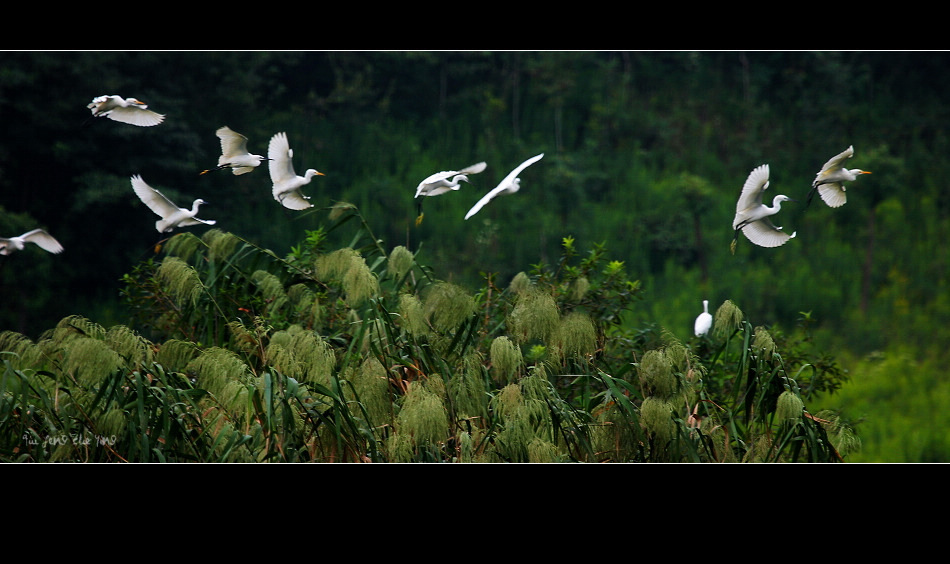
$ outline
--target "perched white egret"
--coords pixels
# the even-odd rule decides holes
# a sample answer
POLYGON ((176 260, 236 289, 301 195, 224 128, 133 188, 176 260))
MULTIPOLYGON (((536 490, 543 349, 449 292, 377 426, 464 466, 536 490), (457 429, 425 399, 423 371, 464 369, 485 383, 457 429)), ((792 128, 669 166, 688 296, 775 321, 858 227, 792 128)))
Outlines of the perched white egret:
POLYGON ((418 186, 414 197, 417 201, 418 215, 416 222, 417 225, 421 223, 423 217, 422 210, 422 197, 438 196, 447 192, 460 189, 460 181, 469 182, 468 175, 483 172, 487 166, 486 162, 481 162, 459 170, 443 171, 432 174, 421 182, 418 186))
POLYGON ((196 217, 200 205, 208 203, 201 199, 195 199, 191 210, 178 207, 157 190, 148 185, 139 175, 131 176, 131 186, 140 199, 156 214, 162 218, 155 223, 157 231, 161 233, 170 232, 176 228, 202 224, 209 225, 214 225, 216 220, 204 220, 196 217))
POLYGON ((216 130, 216 135, 220 140, 222 153, 218 160, 218 164, 216 168, 203 171, 199 174, 205 174, 212 171, 230 167, 234 175, 241 175, 252 171, 268 158, 263 156, 249 153, 247 149, 247 137, 234 131, 226 125, 216 130))
POLYGON ((821 199, 830 207, 835 208, 846 204, 846 189, 843 182, 856 180, 860 174, 871 174, 870 172, 859 169, 847 169, 842 165, 846 160, 852 157, 854 153, 853 146, 849 146, 847 149, 829 160, 817 175, 814 181, 806 202, 806 208, 810 203, 816 191, 820 194, 821 199))
POLYGON ((57 254, 63 252, 64 249, 60 243, 43 229, 35 229, 18 236, 7 238, 0 238, 0 255, 9 255, 14 252, 24 250, 26 243, 32 243, 51 253, 57 254))
POLYGON ((104 95, 94 98, 87 107, 91 110, 93 117, 106 117, 115 121, 140 126, 154 126, 163 122, 165 115, 149 110, 146 104, 134 98, 125 98, 115 95, 104 95))
POLYGON ((517 177, 525 168, 538 161, 545 155, 543 153, 526 160, 508 174, 498 185, 479 200, 467 213, 464 219, 468 219, 475 214, 490 201, 496 197, 503 194, 512 194, 516 192, 520 189, 520 178, 517 177))
POLYGON ((273 195, 276 200, 289 209, 303 210, 314 206, 308 202, 309 197, 303 195, 299 188, 309 183, 314 176, 323 176, 325 174, 314 169, 307 169, 303 177, 297 175, 294 170, 292 161, 293 153, 285 132, 274 134, 270 141, 268 151, 270 176, 273 183, 273 195))
POLYGON ((765 247, 776 247, 782 245, 795 236, 796 231, 790 235, 783 231, 781 227, 776 227, 769 218, 780 211, 782 202, 795 201, 784 195, 775 195, 772 207, 767 206, 762 203, 764 191, 769 187, 769 165, 765 164, 754 169, 747 178, 743 187, 737 204, 733 227, 736 233, 730 248, 734 252, 740 229, 752 243, 765 247))
POLYGON ((705 336, 709 331, 711 327, 713 319, 711 315, 708 311, 708 300, 703 300, 703 312, 698 315, 694 323, 694 334, 698 337, 705 336))

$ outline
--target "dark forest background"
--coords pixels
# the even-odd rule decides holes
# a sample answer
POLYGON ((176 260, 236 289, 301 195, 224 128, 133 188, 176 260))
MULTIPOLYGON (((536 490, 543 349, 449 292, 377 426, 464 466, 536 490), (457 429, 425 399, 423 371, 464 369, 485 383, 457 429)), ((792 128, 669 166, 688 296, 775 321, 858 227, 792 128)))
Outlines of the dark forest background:
MULTIPOLYGON (((36 337, 66 315, 83 315, 101 324, 132 323, 121 298, 121 277, 155 252, 155 218, 130 190, 129 177, 136 173, 184 207, 198 196, 210 202, 199 215, 283 257, 310 231, 327 224, 327 209, 338 201, 355 204, 387 247, 406 245, 449 281, 475 288, 490 272, 504 283, 533 264, 556 261, 563 236, 572 236, 582 248, 601 243, 647 290, 627 324, 666 329, 686 340, 706 298, 713 309, 728 298, 759 324, 787 331, 807 322, 815 346, 838 356, 853 380, 834 400, 863 419, 869 460, 950 460, 950 443, 940 430, 950 395, 942 370, 948 341, 947 240, 949 208, 945 198, 950 53, 935 52, 2 52, 0 58, 0 236, 13 236, 38 226, 48 229, 67 249, 57 257, 35 249, 0 259, 0 327, 36 337), (271 198, 268 172, 197 174, 216 164, 220 146, 214 132, 225 124, 248 137, 251 152, 264 154, 271 135, 288 133, 298 174, 311 167, 326 173, 304 189, 317 207, 305 214, 286 211, 271 198), (785 206, 775 222, 798 236, 780 249, 760 249, 741 237, 735 256, 729 252, 736 198, 749 171, 765 162, 771 166, 771 191, 801 200, 785 206), (832 210, 816 199, 806 210, 803 201, 821 164, 852 144, 856 150, 850 166, 873 171, 849 187, 847 205, 832 210), (140 98, 167 119, 158 127, 140 128, 103 119, 90 121, 86 104, 102 93, 140 98), (461 168, 479 161, 489 166, 461 190, 424 201, 425 219, 417 228, 413 194, 419 181, 436 171, 461 168), (523 173, 520 193, 496 200, 467 222, 461 218, 473 203, 523 160, 543 151, 544 159, 523 173), (920 413, 920 420, 897 420, 891 413, 920 413), (908 434, 930 428, 918 444, 908 434)), ((347 232, 330 233, 345 246, 347 232)))

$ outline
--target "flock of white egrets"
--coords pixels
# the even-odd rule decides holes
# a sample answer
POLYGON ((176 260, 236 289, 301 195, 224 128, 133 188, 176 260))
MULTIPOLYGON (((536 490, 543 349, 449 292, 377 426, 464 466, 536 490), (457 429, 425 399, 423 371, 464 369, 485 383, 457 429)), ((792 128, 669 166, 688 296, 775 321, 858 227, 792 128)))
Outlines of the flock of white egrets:
MULTIPOLYGON (((775 247, 783 245, 797 233, 789 234, 772 223, 771 218, 780 211, 782 202, 795 200, 783 194, 776 195, 772 201, 772 206, 763 204, 763 196, 769 185, 769 165, 765 164, 756 168, 751 172, 742 188, 737 204, 733 227, 735 235, 730 248, 734 253, 739 230, 754 244, 765 247, 775 247)), ((816 192, 829 207, 836 208, 846 204, 846 188, 843 182, 854 181, 861 174, 871 173, 860 169, 847 169, 843 163, 854 155, 853 145, 827 161, 816 176, 807 197, 806 208, 816 192)))
MULTIPOLYGON (((250 153, 247 148, 247 138, 224 125, 215 132, 221 143, 221 154, 216 167, 202 171, 200 175, 229 167, 235 176, 248 173, 267 161, 272 184, 272 193, 275 200, 291 210, 302 210, 314 207, 300 190, 316 176, 325 175, 311 167, 301 177, 295 173, 292 161, 293 153, 285 132, 276 133, 269 142, 267 157, 250 153)), ((140 175, 133 175, 130 180, 133 190, 143 203, 159 217, 155 224, 157 232, 166 233, 178 228, 202 224, 213 225, 217 221, 197 218, 199 207, 207 202, 199 198, 194 200, 191 209, 179 207, 160 192, 146 183, 140 175)), ((148 109, 147 105, 135 98, 123 98, 117 95, 96 96, 88 106, 93 118, 105 117, 115 121, 138 126, 149 127, 161 124, 166 116, 148 109)), ((488 166, 482 162, 457 171, 443 171, 432 175, 419 184, 415 198, 439 195, 452 190, 458 190, 460 181, 468 182, 468 175, 482 172, 488 166)), ((45 230, 35 229, 17 237, 0 238, 0 254, 6 255, 24 248, 26 242, 33 243, 52 253, 63 252, 63 246, 45 230)), ((516 168, 473 206, 465 216, 467 220, 496 196, 518 192, 520 187, 519 173, 542 158, 543 153, 527 160, 516 168)), ((420 198, 418 224, 422 219, 420 198)))
MULTIPOLYGON (((764 164, 753 169, 743 185, 737 205, 733 223, 734 235, 730 250, 734 253, 740 230, 753 244, 765 247, 779 247, 796 236, 797 231, 789 234, 772 222, 770 218, 780 211, 782 202, 795 200, 783 194, 776 195, 772 201, 772 206, 763 204, 763 196, 769 185, 769 164, 764 164)), ((838 208, 847 202, 845 182, 855 181, 860 175, 871 173, 860 169, 848 169, 843 164, 854 155, 853 145, 826 162, 817 174, 807 195, 806 208, 810 203, 816 192, 829 207, 838 208)), ((694 321, 694 334, 698 337, 707 335, 712 325, 712 317, 708 310, 708 300, 703 300, 704 311, 694 321)))
MULTIPOLYGON (((216 166, 199 174, 229 168, 234 175, 247 174, 267 160, 275 200, 291 210, 302 210, 314 207, 300 190, 315 177, 325 174, 311 168, 302 176, 296 175, 292 162, 293 153, 285 132, 276 133, 269 141, 267 157, 248 152, 246 137, 224 125, 215 132, 221 143, 221 155, 216 166)), ((769 185, 769 164, 764 164, 752 170, 741 189, 733 222, 734 237, 730 247, 734 254, 740 230, 753 244, 764 247, 779 247, 795 236, 796 232, 789 234, 772 222, 771 218, 779 212, 784 201, 795 201, 783 194, 775 195, 770 206, 763 203, 763 196, 769 185)), ((216 221, 197 218, 198 207, 206 202, 200 198, 193 201, 192 209, 180 208, 157 190, 148 185, 139 174, 131 177, 133 192, 160 218, 155 225, 158 232, 165 233, 181 227, 203 224, 212 226, 216 221)), ((807 196, 806 208, 816 192, 829 207, 835 208, 846 204, 846 182, 854 181, 858 176, 870 172, 859 169, 847 169, 843 163, 854 155, 853 145, 832 158, 819 171, 807 196)), ((148 109, 147 105, 136 99, 110 95, 95 97, 88 106, 93 117, 105 117, 118 122, 147 127, 162 124, 165 116, 148 109)), ((465 168, 435 173, 419 183, 414 197, 418 202, 417 226, 422 220, 422 198, 436 196, 460 189, 460 182, 469 182, 469 176, 483 172, 487 166, 484 161, 465 168)), ((0 238, 0 256, 24 249, 26 243, 33 243, 52 254, 64 251, 62 245, 43 229, 35 229, 16 237, 0 238)), ((516 193, 520 188, 520 173, 543 157, 543 153, 528 159, 515 168, 495 187, 478 200, 464 216, 466 221, 497 196, 516 193)), ((711 328, 712 318, 708 311, 708 300, 703 300, 704 311, 696 319, 693 330, 696 336, 706 335, 711 328)))

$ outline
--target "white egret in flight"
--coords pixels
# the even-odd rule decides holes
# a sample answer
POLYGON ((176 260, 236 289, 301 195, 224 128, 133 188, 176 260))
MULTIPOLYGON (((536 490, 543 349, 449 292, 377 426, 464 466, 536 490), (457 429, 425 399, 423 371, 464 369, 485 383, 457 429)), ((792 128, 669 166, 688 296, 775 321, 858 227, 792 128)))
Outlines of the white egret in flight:
POLYGON ((711 315, 708 311, 708 300, 703 300, 703 313, 698 315, 694 323, 694 334, 698 337, 708 334, 713 320, 711 315))
POLYGON ((496 197, 503 194, 512 194, 516 192, 520 189, 520 178, 517 177, 525 168, 538 161, 545 155, 543 153, 526 160, 508 174, 498 185, 479 200, 467 213, 464 219, 468 219, 475 214, 490 201, 496 197))
POLYGON ((223 126, 216 131, 216 135, 220 140, 222 153, 218 160, 218 164, 216 168, 205 170, 199 174, 205 174, 212 171, 230 167, 234 175, 241 175, 252 171, 268 158, 263 156, 249 153, 247 149, 247 138, 243 135, 234 131, 227 126, 223 126))
POLYGON ((309 197, 303 195, 299 188, 309 183, 314 176, 323 176, 325 174, 314 169, 307 169, 303 177, 297 175, 294 170, 292 161, 293 153, 285 132, 274 134, 270 141, 268 151, 270 176, 273 183, 272 191, 274 198, 284 206, 290 209, 301 210, 313 207, 309 202, 309 197))
POLYGON ((418 185, 414 198, 417 199, 418 216, 416 222, 417 225, 421 223, 423 217, 422 210, 422 197, 428 197, 440 195, 453 190, 459 190, 461 181, 469 182, 468 175, 483 172, 487 166, 486 162, 481 162, 459 170, 445 171, 438 172, 431 175, 425 179, 418 185))
POLYGON ((795 201, 784 195, 776 195, 773 199, 773 205, 770 207, 762 203, 764 191, 769 187, 769 165, 765 164, 754 169, 750 174, 744 184, 737 204, 733 227, 735 235, 730 248, 734 254, 740 229, 753 244, 765 247, 776 247, 782 245, 795 236, 796 231, 790 235, 772 223, 770 217, 780 212, 782 202, 795 201))
POLYGON ((848 148, 828 161, 817 175, 807 198, 806 207, 810 204, 816 190, 820 195, 821 199, 830 207, 835 208, 846 204, 846 188, 842 183, 846 181, 855 181, 860 174, 871 174, 870 172, 859 169, 847 169, 842 165, 846 160, 852 157, 854 153, 853 146, 849 146, 848 148))
POLYGON ((26 243, 32 243, 51 253, 57 254, 63 252, 64 249, 60 243, 43 229, 35 229, 18 236, 7 238, 0 238, 0 255, 9 255, 14 252, 24 250, 26 243))
POLYGON ((125 98, 115 95, 103 95, 95 98, 87 106, 91 111, 93 117, 106 117, 112 120, 139 126, 154 126, 163 122, 165 115, 149 110, 146 104, 134 98, 125 98))
POLYGON ((214 225, 217 221, 200 219, 196 217, 200 205, 208 203, 201 199, 196 199, 193 203, 192 209, 179 208, 166 197, 157 190, 148 185, 139 175, 131 176, 131 186, 140 199, 156 214, 161 218, 155 223, 157 231, 161 233, 170 232, 176 228, 202 224, 209 225, 214 225))

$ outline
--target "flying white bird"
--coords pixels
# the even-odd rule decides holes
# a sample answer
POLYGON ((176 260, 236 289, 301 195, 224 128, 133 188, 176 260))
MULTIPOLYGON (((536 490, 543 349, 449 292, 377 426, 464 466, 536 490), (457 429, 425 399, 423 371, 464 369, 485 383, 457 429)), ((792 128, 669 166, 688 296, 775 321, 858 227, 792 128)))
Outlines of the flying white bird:
POLYGON ((464 181, 469 182, 468 175, 483 172, 488 165, 484 162, 480 162, 457 171, 443 171, 432 174, 421 182, 418 186, 414 197, 418 202, 418 216, 416 222, 417 225, 421 223, 423 217, 422 210, 422 197, 438 196, 447 192, 460 189, 460 182, 464 181))
POLYGON ((241 175, 252 171, 268 158, 263 156, 249 153, 247 149, 247 137, 232 130, 227 126, 223 126, 216 131, 216 135, 220 140, 222 153, 218 160, 218 164, 216 168, 205 170, 199 174, 205 174, 212 171, 230 167, 234 175, 241 175))
POLYGON ((468 175, 483 172, 487 166, 486 162, 481 162, 457 171, 443 171, 433 174, 422 181, 418 186, 416 191, 415 198, 422 196, 435 196, 440 195, 451 190, 460 190, 459 181, 469 182, 468 175))
POLYGON ((784 195, 775 195, 772 207, 767 206, 762 203, 764 191, 769 187, 769 165, 765 164, 754 169, 746 180, 737 203, 736 212, 733 224, 735 235, 730 248, 734 252, 740 229, 752 243, 765 247, 776 247, 782 245, 795 236, 796 231, 790 235, 783 231, 781 227, 776 227, 769 218, 780 211, 782 202, 795 201, 784 195))
POLYGON ((711 315, 708 311, 708 300, 703 300, 703 313, 698 315, 694 323, 694 334, 698 337, 708 334, 713 320, 711 315))
POLYGON ((286 133, 281 132, 274 135, 270 140, 268 150, 270 176, 273 183, 273 195, 276 200, 289 209, 303 210, 314 206, 308 202, 309 197, 303 195, 299 188, 309 183, 314 176, 323 176, 325 174, 314 169, 307 169, 303 177, 297 175, 294 170, 292 160, 293 154, 286 133))
POLYGON ((140 126, 154 126, 163 122, 165 116, 149 110, 146 104, 134 98, 125 98, 115 95, 104 95, 95 98, 87 106, 91 111, 93 117, 106 117, 115 121, 140 126))
POLYGON ((138 197, 156 214, 162 218, 155 223, 157 231, 161 233, 170 232, 176 228, 202 224, 209 225, 214 225, 217 221, 200 219, 196 217, 200 205, 208 203, 201 199, 196 199, 193 203, 192 209, 179 208, 161 193, 144 182, 140 175, 131 176, 131 184, 138 197))
POLYGON ((846 188, 842 183, 846 181, 855 181, 860 174, 871 174, 870 172, 859 169, 847 169, 842 165, 846 160, 852 157, 854 153, 853 146, 849 146, 848 148, 828 161, 817 175, 814 181, 806 202, 806 208, 810 203, 816 191, 820 194, 821 199, 830 207, 836 208, 846 204, 846 188))
POLYGON ((24 250, 26 243, 33 243, 45 250, 51 253, 57 254, 63 252, 64 249, 60 243, 43 229, 34 229, 19 236, 7 238, 0 238, 0 255, 9 255, 14 252, 24 250))
POLYGON ((525 168, 538 161, 545 155, 543 153, 526 160, 508 174, 498 185, 479 200, 467 213, 464 219, 468 219, 475 214, 490 201, 496 197, 503 194, 512 194, 516 192, 520 189, 520 178, 517 177, 525 168))

